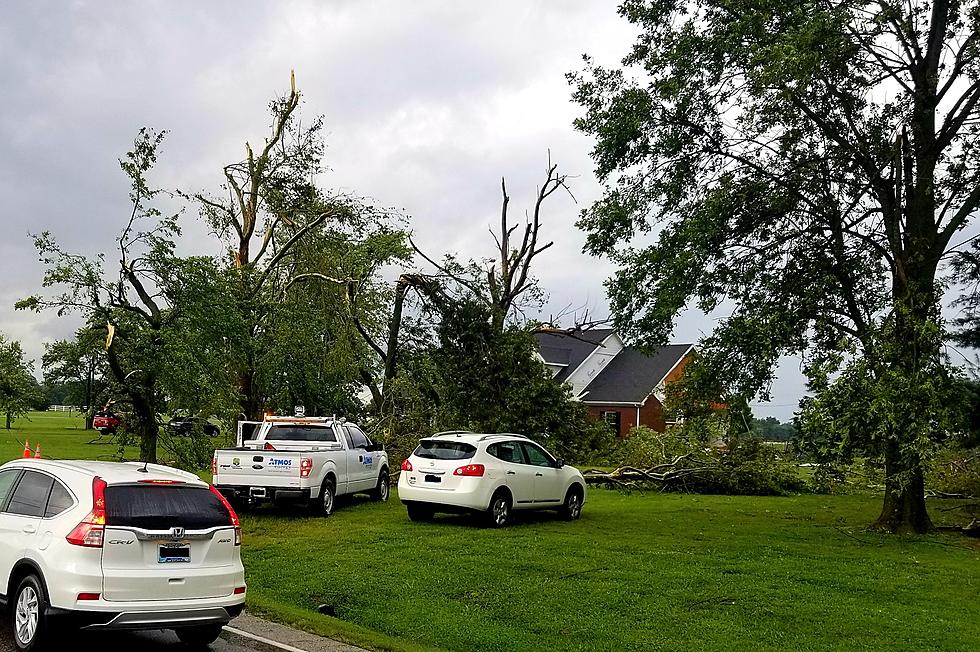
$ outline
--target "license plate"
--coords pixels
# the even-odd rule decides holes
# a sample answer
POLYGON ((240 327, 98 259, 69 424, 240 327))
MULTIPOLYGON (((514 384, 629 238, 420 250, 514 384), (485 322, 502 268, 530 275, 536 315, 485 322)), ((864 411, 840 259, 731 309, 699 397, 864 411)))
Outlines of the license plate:
POLYGON ((161 545, 159 548, 159 554, 158 559, 159 563, 185 563, 190 561, 190 549, 189 545, 161 545))
POLYGON ((437 483, 441 483, 441 478, 440 476, 432 475, 427 475, 425 476, 425 480, 426 482, 437 483))

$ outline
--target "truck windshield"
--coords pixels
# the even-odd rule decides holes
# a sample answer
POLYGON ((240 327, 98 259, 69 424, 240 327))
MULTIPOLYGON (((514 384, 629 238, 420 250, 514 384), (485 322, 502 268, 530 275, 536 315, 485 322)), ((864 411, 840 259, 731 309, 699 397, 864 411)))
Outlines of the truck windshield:
POLYGON ((304 441, 337 442, 336 436, 333 428, 328 426, 317 426, 295 425, 275 425, 271 426, 265 438, 266 440, 285 441, 304 441))
POLYGON ((469 444, 458 442, 450 442, 431 440, 423 440, 413 453, 418 457, 430 459, 453 460, 458 460, 471 458, 476 451, 476 447, 469 444))

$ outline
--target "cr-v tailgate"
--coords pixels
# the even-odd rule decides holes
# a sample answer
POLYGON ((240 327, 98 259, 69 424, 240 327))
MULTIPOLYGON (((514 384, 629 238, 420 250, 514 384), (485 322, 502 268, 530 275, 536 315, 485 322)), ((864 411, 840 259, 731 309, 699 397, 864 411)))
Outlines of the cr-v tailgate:
POLYGON ((106 521, 102 559, 103 579, 103 599, 113 601, 174 600, 230 596, 242 580, 239 551, 235 544, 235 531, 228 512, 219 498, 205 486, 174 484, 149 484, 111 485, 106 489, 106 521))
POLYGON ((302 455, 296 452, 279 452, 259 450, 217 450, 216 455, 216 473, 214 481, 217 486, 257 486, 300 487, 300 463, 302 455))

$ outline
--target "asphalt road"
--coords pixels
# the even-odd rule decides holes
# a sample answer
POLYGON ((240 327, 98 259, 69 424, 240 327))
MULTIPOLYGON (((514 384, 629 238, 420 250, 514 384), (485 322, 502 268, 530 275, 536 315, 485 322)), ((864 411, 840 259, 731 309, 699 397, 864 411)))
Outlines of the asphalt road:
MULTIPOLYGON (((128 633, 100 633, 80 632, 72 636, 72 645, 73 649, 94 650, 139 650, 139 652, 183 652, 191 649, 179 642, 175 634, 168 630, 153 630, 148 632, 128 633)), ((208 648, 214 652, 256 652, 257 648, 243 647, 220 638, 208 648)), ((0 628, 0 652, 16 652, 9 628, 5 621, 0 628)), ((62 645, 57 645, 52 649, 60 649, 62 645)))

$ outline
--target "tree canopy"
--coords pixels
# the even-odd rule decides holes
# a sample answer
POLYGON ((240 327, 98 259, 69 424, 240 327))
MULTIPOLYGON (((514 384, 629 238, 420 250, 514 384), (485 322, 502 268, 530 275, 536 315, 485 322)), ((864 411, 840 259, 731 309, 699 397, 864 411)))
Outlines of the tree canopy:
POLYGON ((607 186, 604 196, 582 215, 589 253, 610 256, 620 267, 608 286, 617 324, 627 336, 651 346, 667 340, 677 314, 687 306, 730 312, 699 347, 713 380, 737 396, 765 395, 779 356, 802 352, 819 401, 840 373, 854 382, 836 395, 859 404, 820 403, 810 412, 837 449, 859 447, 886 460, 886 493, 878 526, 891 530, 925 530, 931 526, 924 504, 922 459, 952 420, 941 400, 950 383, 941 347, 944 335, 939 317, 941 264, 957 247, 980 202, 980 159, 976 156, 980 94, 977 2, 881 0, 744 0, 738 1, 626 0, 619 13, 641 30, 621 68, 588 67, 570 76, 585 113, 576 126, 597 139, 594 155, 597 173, 607 186))
POLYGON ((4 415, 6 428, 10 430, 12 420, 29 411, 42 399, 41 388, 32 373, 33 369, 32 364, 24 358, 24 353, 19 342, 8 340, 0 333, 0 415, 4 415))

